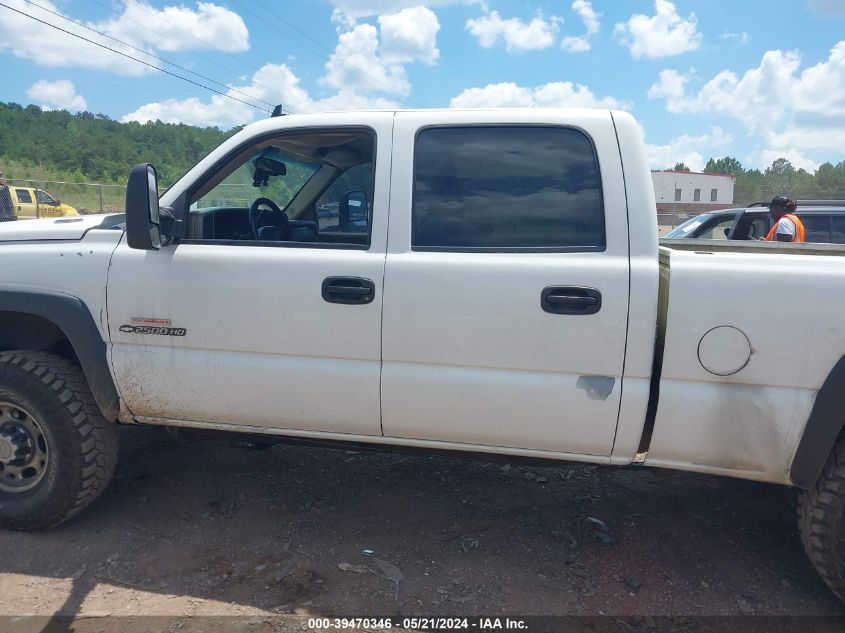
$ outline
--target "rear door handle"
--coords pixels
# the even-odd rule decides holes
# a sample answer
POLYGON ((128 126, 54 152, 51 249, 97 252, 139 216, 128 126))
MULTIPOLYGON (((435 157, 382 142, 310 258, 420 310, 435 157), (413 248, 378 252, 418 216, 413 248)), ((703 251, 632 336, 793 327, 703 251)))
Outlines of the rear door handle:
POLYGON ((588 315, 597 313, 601 309, 602 297, 600 291, 594 288, 577 286, 548 286, 541 292, 541 308, 546 312, 553 314, 576 315, 588 315))
POLYGON ((355 277, 328 277, 323 281, 321 291, 323 299, 330 303, 357 305, 368 304, 375 299, 375 285, 373 281, 368 279, 355 277))

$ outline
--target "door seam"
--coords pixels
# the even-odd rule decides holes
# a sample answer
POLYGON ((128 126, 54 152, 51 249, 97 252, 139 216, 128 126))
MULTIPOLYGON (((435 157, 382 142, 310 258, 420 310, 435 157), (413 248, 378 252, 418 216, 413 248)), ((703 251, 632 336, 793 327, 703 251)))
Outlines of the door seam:
POLYGON ((390 230, 389 226, 392 207, 392 162, 395 143, 395 122, 396 112, 394 111, 391 118, 390 145, 388 154, 387 183, 388 188, 386 222, 383 264, 382 268, 381 299, 379 319, 379 387, 378 391, 379 405, 379 420, 381 435, 384 436, 383 413, 383 370, 384 366, 383 351, 384 323, 384 311, 386 288, 386 273, 387 257, 389 250, 390 230))

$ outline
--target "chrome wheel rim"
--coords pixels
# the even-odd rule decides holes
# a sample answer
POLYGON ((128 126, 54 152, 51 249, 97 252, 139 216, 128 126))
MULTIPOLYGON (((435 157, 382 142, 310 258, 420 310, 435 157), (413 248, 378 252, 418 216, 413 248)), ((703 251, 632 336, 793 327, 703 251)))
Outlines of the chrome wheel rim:
POLYGON ((46 440, 40 423, 30 412, 17 404, 0 401, 0 492, 23 493, 37 486, 46 473, 49 463, 49 457, 46 440))

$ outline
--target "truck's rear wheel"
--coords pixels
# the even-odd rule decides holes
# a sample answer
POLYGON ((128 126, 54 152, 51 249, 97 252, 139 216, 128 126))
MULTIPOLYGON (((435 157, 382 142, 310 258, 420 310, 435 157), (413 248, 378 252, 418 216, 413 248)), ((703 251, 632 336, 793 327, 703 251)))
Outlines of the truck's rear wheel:
POLYGON ((802 540, 806 552, 816 570, 829 587, 841 600, 845 601, 845 433, 836 443, 815 486, 800 494, 798 506, 799 522, 802 540))
POLYGON ((103 419, 94 401, 80 368, 60 357, 42 352, 12 351, 0 353, 0 527, 33 530, 50 528, 74 516, 95 500, 108 484, 117 460, 117 437, 115 425, 103 419))

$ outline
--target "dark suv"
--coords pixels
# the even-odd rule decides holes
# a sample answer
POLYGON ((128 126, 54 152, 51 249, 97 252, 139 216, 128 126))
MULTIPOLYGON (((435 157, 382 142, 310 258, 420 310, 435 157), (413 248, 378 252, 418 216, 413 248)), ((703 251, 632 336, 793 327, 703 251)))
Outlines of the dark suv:
MULTIPOLYGON (((674 239, 713 239, 750 240, 765 237, 771 228, 771 218, 765 203, 757 203, 748 208, 730 209, 705 213, 694 217, 670 231, 663 237, 674 239)), ((798 201, 797 214, 805 226, 805 242, 845 244, 845 201, 808 201, 798 201)))

